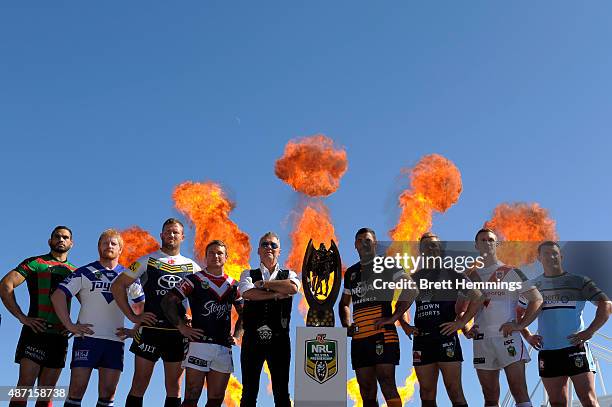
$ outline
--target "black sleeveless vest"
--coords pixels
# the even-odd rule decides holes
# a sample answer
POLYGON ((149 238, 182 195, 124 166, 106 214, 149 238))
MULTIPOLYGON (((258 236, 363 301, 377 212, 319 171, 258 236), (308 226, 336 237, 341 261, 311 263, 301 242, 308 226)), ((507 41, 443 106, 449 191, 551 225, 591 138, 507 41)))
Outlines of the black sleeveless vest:
MULTIPOLYGON (((262 326, 267 325, 271 330, 274 335, 289 332, 289 327, 293 297, 279 300, 271 300, 259 301, 245 300, 243 311, 243 323, 245 331, 254 333, 262 326)), ((261 269, 250 270, 250 275, 254 283, 263 279, 261 269)), ((286 280, 289 275, 289 270, 279 270, 275 280, 286 280)))

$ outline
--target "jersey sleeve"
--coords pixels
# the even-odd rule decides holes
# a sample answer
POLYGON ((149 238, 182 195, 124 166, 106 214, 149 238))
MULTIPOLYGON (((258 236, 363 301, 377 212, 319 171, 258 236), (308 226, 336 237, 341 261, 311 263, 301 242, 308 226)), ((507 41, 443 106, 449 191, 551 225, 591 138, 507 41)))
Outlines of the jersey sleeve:
POLYGON ((36 265, 35 258, 28 258, 19 263, 19 264, 14 270, 20 274, 26 279, 31 275, 36 272, 36 265))
POLYGON ((67 298, 70 298, 77 294, 82 288, 82 273, 78 268, 76 271, 70 274, 58 285, 58 289, 62 290, 66 294, 67 298))
POLYGON ((581 296, 581 300, 588 301, 595 303, 601 300, 609 300, 606 294, 600 289, 599 289, 591 279, 583 275, 582 285, 580 293, 581 296))
POLYGON ((350 279, 353 272, 351 268, 347 269, 344 275, 343 282, 343 289, 342 293, 347 295, 351 295, 351 286, 350 279))
POLYGON ((197 272, 202 271, 202 269, 198 263, 192 260, 192 262, 194 273, 197 272))
POLYGON ((141 302, 145 300, 145 296, 143 288, 140 282, 140 279, 137 279, 136 281, 129 286, 127 290, 128 298, 134 303, 136 303, 141 302))
POLYGON ((529 280, 525 274, 519 268, 515 268, 510 271, 512 275, 509 281, 521 283, 521 287, 519 290, 519 294, 524 293, 536 287, 532 280, 529 280))
POLYGON ((125 274, 134 279, 136 279, 143 275, 146 270, 149 256, 144 256, 139 259, 130 265, 124 272, 125 274))
POLYGON ((174 287, 171 292, 175 293, 178 297, 184 300, 191 295, 195 286, 192 280, 191 275, 187 275, 182 281, 179 285, 174 287))

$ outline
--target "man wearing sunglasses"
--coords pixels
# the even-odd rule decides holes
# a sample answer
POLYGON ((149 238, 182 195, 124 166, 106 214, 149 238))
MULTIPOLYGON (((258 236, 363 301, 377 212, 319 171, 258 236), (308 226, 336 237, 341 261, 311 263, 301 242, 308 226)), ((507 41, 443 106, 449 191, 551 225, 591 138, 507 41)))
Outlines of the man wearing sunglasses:
POLYGON ((274 401, 276 407, 287 407, 291 405, 289 395, 289 378, 291 355, 291 346, 289 333, 290 315, 292 307, 292 296, 297 293, 300 287, 300 281, 294 271, 281 268, 278 262, 280 251, 279 237, 274 232, 268 232, 259 239, 258 253, 260 257, 260 268, 242 271, 239 288, 245 301, 243 314, 244 330, 241 353, 241 362, 243 389, 241 403, 241 407, 256 407, 261 371, 265 360, 268 364, 271 377, 274 401))

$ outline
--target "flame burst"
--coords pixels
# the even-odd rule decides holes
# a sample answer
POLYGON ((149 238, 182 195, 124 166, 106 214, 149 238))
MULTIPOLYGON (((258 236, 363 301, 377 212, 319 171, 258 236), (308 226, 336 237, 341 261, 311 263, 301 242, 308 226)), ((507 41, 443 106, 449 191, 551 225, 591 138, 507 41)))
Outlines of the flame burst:
POLYGON ((393 241, 416 241, 425 232, 431 229, 433 212, 444 212, 457 202, 462 190, 462 184, 460 172, 453 162, 437 154, 432 154, 423 157, 412 169, 402 171, 410 176, 410 188, 402 193, 399 198, 399 205, 401 209, 400 219, 395 227, 389 233, 393 241))
POLYGON ((353 378, 347 381, 347 394, 352 401, 354 402, 353 407, 363 407, 363 402, 361 397, 360 394, 359 386, 356 377, 353 378))
POLYGON ((345 150, 335 148, 333 140, 321 134, 290 141, 286 144, 284 155, 275 162, 275 175, 298 191, 312 197, 328 196, 338 189, 340 180, 348 168, 348 164, 345 150))
POLYGON ((402 401, 402 407, 411 399, 414 394, 415 390, 415 386, 418 382, 415 369, 413 367, 411 373, 406 379, 404 386, 399 387, 398 390, 400 397, 402 401))
POLYGON ((228 259, 225 265, 225 273, 235 279, 239 279, 241 271, 250 267, 248 261, 251 249, 248 235, 240 230, 236 224, 228 218, 235 205, 226 196, 220 185, 212 182, 199 183, 185 182, 176 187, 173 193, 173 199, 177 210, 185 215, 195 227, 195 241, 194 250, 197 258, 201 261, 205 259, 205 247, 212 239, 222 239, 228 246, 228 259))
POLYGON ((537 257, 537 245, 544 240, 558 240, 555 221, 550 218, 548 211, 536 203, 502 203, 495 208, 491 220, 487 221, 484 226, 496 231, 500 240, 504 241, 497 250, 497 257, 505 263, 517 266, 522 266, 534 262, 537 257))
POLYGON ((119 259, 119 263, 125 267, 129 267, 134 262, 141 257, 146 255, 159 249, 160 245, 154 237, 146 231, 136 226, 132 226, 120 232, 122 238, 124 242, 123 251, 119 259))
POLYGON ((230 377, 228 385, 226 391, 224 401, 225 406, 230 407, 239 407, 243 387, 239 380, 232 374, 230 377))

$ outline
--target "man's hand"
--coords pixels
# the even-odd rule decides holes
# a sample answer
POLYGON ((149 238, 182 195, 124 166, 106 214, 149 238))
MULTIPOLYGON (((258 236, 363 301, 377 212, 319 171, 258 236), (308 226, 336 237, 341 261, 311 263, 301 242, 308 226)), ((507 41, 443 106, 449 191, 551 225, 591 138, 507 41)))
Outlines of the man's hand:
POLYGON ((202 329, 194 328, 190 326, 188 326, 183 323, 179 323, 178 327, 177 327, 181 334, 185 337, 191 341, 196 341, 204 337, 204 332, 202 329))
POLYGON ((121 339, 122 340, 124 340, 128 338, 133 338, 137 332, 138 328, 135 327, 131 329, 130 328, 120 327, 122 328, 117 328, 116 331, 115 335, 121 339))
POLYGON ((145 326, 154 326, 157 321, 156 315, 150 312, 144 312, 144 313, 137 315, 136 315, 132 318, 130 318, 131 322, 138 325, 145 326))
POLYGON ((41 333, 46 331, 46 321, 42 318, 24 316, 18 320, 24 325, 29 327, 36 333, 41 333))
POLYGON ((441 327, 440 333, 447 336, 453 335, 455 333, 460 330, 462 330, 465 328, 465 324, 463 321, 459 320, 454 320, 456 321, 447 322, 439 325, 440 329, 441 327))
POLYGON ((384 327, 386 325, 392 325, 395 323, 396 319, 392 317, 385 317, 387 318, 382 318, 377 320, 374 325, 375 329, 380 329, 384 327))
POLYGON ((575 346, 582 344, 592 338, 593 334, 593 333, 588 330, 585 330, 572 334, 567 337, 572 345, 575 346))
POLYGON ((507 322, 503 324, 500 327, 499 331, 502 332, 504 337, 506 337, 510 336, 513 332, 517 331, 521 331, 525 328, 519 324, 515 322, 507 322))
POLYGON ((262 289, 264 289, 265 280, 259 280, 254 283, 255 288, 262 289))
POLYGON ((464 336, 465 334, 466 338, 471 339, 475 338, 479 333, 480 335, 479 326, 475 324, 471 327, 471 328, 466 331, 464 331, 464 336))
POLYGON ((407 324, 402 324, 400 325, 407 336, 411 339, 413 338, 413 335, 416 336, 420 335, 419 334, 419 329, 414 326, 407 324))
POLYGON ((529 335, 525 335, 525 339, 534 349, 539 350, 542 348, 543 344, 543 337, 540 335, 535 335, 527 334, 529 335))
POLYGON ((95 333, 94 331, 89 328, 93 326, 92 324, 82 324, 78 323, 76 324, 69 324, 66 328, 67 330, 75 336, 80 336, 91 335, 95 333))
POLYGON ((356 324, 352 324, 347 327, 347 336, 350 337, 354 336, 358 331, 358 327, 356 324))

